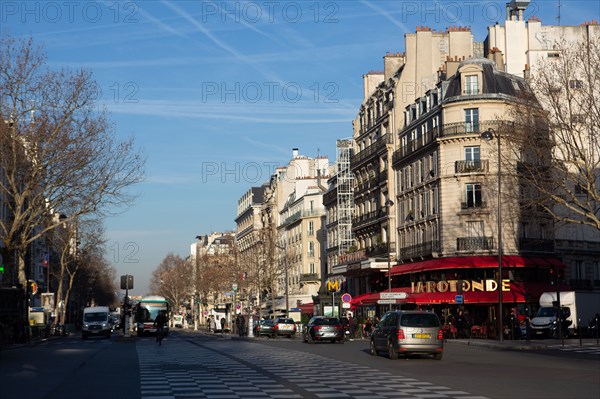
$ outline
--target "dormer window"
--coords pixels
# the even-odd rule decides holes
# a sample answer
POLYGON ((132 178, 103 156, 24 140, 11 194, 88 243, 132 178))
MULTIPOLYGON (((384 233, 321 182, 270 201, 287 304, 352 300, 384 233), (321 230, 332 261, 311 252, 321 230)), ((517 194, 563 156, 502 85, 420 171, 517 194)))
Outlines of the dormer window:
POLYGON ((477 75, 466 75, 465 78, 465 88, 464 93, 467 95, 474 95, 479 94, 479 76, 477 75))

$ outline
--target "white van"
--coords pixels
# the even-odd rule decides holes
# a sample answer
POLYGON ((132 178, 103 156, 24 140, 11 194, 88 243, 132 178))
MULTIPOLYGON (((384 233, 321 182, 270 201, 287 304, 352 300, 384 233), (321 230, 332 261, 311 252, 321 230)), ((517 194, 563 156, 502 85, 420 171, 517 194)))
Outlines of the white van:
POLYGON ((109 308, 105 306, 97 306, 95 307, 88 307, 84 308, 83 313, 82 339, 86 339, 90 336, 104 336, 110 339, 112 327, 109 308))

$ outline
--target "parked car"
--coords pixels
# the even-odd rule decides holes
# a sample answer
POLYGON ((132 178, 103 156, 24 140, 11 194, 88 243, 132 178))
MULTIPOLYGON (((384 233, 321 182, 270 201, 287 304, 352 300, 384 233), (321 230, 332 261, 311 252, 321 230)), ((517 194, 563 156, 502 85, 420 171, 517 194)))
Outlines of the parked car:
POLYGON ((397 359, 400 354, 408 355, 415 354, 429 354, 433 355, 434 359, 441 360, 443 355, 443 332, 438 318, 436 314, 432 312, 422 311, 393 311, 385 313, 373 331, 370 340, 370 353, 375 356, 382 352, 387 352, 389 359, 397 359))
POLYGON ((268 320, 261 320, 254 326, 253 330, 254 336, 258 337, 263 336, 268 336, 274 339, 276 332, 274 328, 275 324, 274 320, 266 319, 268 320))
POLYGON ((296 325, 294 320, 290 318, 277 317, 274 323, 274 329, 277 336, 286 336, 290 338, 294 336, 297 330, 296 325))
POLYGON ((313 343, 317 341, 324 341, 344 343, 345 334, 345 330, 339 319, 335 317, 315 316, 312 317, 304 328, 303 333, 303 338, 304 342, 313 343))

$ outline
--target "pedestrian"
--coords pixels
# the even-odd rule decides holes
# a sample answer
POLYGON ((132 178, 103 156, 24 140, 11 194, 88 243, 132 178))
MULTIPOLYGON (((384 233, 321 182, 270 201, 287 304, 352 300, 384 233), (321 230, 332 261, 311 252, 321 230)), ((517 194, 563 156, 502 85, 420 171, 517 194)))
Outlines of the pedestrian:
POLYGON ((216 322, 214 316, 211 316, 209 319, 209 332, 215 332, 216 330, 216 322))
POLYGON ((225 317, 223 317, 220 319, 221 331, 223 334, 225 331, 226 321, 225 317))
POLYGON ((240 314, 239 313, 236 319, 236 329, 238 333, 239 336, 243 336, 244 334, 244 317, 240 314))
POLYGON ((455 319, 456 327, 458 334, 458 338, 464 338, 466 337, 464 331, 466 324, 465 318, 462 310, 459 310, 457 315, 455 319))
POLYGON ((364 328, 364 332, 366 337, 370 337, 372 329, 372 325, 373 325, 372 321, 370 317, 368 317, 365 322, 364 328))
POLYGON ((351 316, 349 316, 349 326, 350 338, 351 340, 355 338, 355 335, 357 326, 357 322, 355 318, 351 316))

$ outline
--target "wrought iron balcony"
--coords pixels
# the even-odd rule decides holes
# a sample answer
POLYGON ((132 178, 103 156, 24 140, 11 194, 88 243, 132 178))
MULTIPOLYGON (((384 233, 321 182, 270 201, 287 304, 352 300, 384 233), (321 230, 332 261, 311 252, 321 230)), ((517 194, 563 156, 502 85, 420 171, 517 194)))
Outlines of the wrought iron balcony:
POLYGON ((320 277, 318 273, 302 273, 304 274, 300 274, 300 282, 318 282, 320 281, 320 277))
POLYGON ((462 251, 472 251, 489 250, 494 249, 494 242, 492 237, 457 237, 457 250, 462 251))
POLYGON ((404 260, 429 257, 433 254, 439 252, 439 241, 431 241, 420 244, 413 245, 400 248, 399 255, 399 259, 404 260))
POLYGON ((535 252, 539 252, 552 253, 555 249, 554 240, 540 239, 524 238, 519 239, 519 249, 522 251, 535 252))
POLYGON ((459 161, 455 161, 455 173, 467 173, 488 172, 488 160, 474 160, 470 161, 464 160, 459 161))
POLYGON ((483 201, 470 201, 468 202, 461 202, 461 209, 464 210, 470 210, 474 209, 487 208, 487 203, 483 201))

